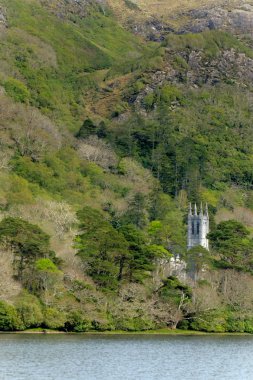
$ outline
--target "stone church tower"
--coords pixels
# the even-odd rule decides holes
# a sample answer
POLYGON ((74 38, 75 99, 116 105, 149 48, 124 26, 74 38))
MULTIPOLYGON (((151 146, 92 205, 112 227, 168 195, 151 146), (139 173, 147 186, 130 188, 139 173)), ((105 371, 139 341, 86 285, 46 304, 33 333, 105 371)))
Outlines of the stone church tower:
POLYGON ((197 205, 195 204, 193 213, 191 203, 190 205, 188 217, 188 234, 187 249, 189 250, 194 247, 199 245, 202 246, 208 250, 209 250, 209 242, 207 238, 207 234, 209 233, 209 220, 208 207, 206 204, 205 210, 203 213, 202 203, 200 208, 200 212, 198 214, 197 205))

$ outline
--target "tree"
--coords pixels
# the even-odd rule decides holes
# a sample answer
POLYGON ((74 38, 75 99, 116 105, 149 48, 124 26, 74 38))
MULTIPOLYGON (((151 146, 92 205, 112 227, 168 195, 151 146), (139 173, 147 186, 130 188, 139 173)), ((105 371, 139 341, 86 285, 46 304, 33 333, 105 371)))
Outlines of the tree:
POLYGON ((162 286, 157 290, 154 301, 153 309, 153 313, 158 324, 161 325, 165 325, 173 329, 177 328, 178 323, 184 319, 187 315, 189 311, 191 306, 191 302, 192 294, 191 290, 188 286, 183 284, 174 276, 171 276, 164 280, 162 286))
POLYGON ((33 290, 34 292, 43 297, 44 302, 47 304, 47 299, 48 293, 52 292, 62 276, 62 273, 52 261, 48 258, 41 258, 34 263, 34 269, 32 275, 26 279, 26 283, 27 287, 33 290))
POLYGON ((124 273, 125 263, 128 256, 128 244, 122 233, 113 228, 113 227, 103 216, 99 211, 88 207, 86 207, 77 213, 77 215, 80 221, 80 232, 76 239, 78 254, 82 259, 88 274, 91 275, 97 284, 105 288, 116 289, 118 285, 118 281, 122 279, 124 273))
POLYGON ((54 257, 54 253, 50 249, 50 245, 49 243, 50 237, 37 226, 18 218, 8 217, 0 221, 0 242, 6 244, 13 250, 15 256, 14 261, 18 279, 22 281, 23 279, 23 273, 26 268, 31 268, 32 265, 37 259, 52 256, 54 257))
POLYGON ((76 135, 77 138, 80 139, 84 139, 90 136, 91 135, 95 135, 97 131, 97 127, 93 122, 91 119, 86 119, 83 123, 81 127, 76 135))
POLYGON ((149 245, 143 232, 133 225, 129 224, 128 225, 124 225, 120 228, 120 232, 123 234, 129 245, 128 249, 129 253, 129 256, 127 260, 128 272, 128 280, 133 281, 142 282, 145 278, 149 276, 153 269, 154 269, 155 259, 163 257, 169 258, 170 254, 163 246, 154 244, 149 245))
POLYGON ((12 122, 7 126, 10 131, 11 139, 13 140, 20 155, 30 157, 34 161, 40 161, 44 157, 46 153, 56 151, 61 148, 62 138, 56 126, 46 117, 40 114, 37 110, 27 106, 26 108, 20 107, 16 111, 18 114, 20 122, 16 124, 12 122))
POLYGON ((43 317, 41 305, 38 299, 34 296, 27 293, 24 293, 18 300, 15 306, 19 317, 21 320, 24 327, 24 328, 28 328, 39 327, 43 321, 43 317))
POLYGON ((23 328, 22 323, 20 319, 14 306, 10 305, 4 301, 0 301, 0 331, 13 331, 18 330, 23 328))
POLYGON ((116 167, 117 163, 117 157, 113 150, 111 149, 110 145, 103 140, 98 138, 97 136, 90 136, 78 144, 78 153, 81 159, 84 159, 90 162, 93 162, 107 170, 111 168, 116 167))
POLYGON ((213 232, 209 233, 208 238, 210 239, 212 247, 220 256, 221 263, 223 262, 225 265, 242 267, 250 264, 252 267, 253 253, 253 243, 249 236, 249 232, 244 225, 239 222, 235 220, 230 220, 219 223, 213 232))
POLYGON ((124 216, 123 219, 125 223, 126 224, 131 223, 135 225, 140 229, 144 227, 147 223, 146 206, 146 200, 144 195, 140 192, 139 192, 134 195, 133 199, 130 200, 128 210, 124 216))
POLYGON ((201 272, 205 267, 207 267, 211 260, 211 256, 208 250, 201 246, 197 246, 192 248, 187 252, 186 262, 187 260, 187 270, 194 281, 198 280, 201 272))

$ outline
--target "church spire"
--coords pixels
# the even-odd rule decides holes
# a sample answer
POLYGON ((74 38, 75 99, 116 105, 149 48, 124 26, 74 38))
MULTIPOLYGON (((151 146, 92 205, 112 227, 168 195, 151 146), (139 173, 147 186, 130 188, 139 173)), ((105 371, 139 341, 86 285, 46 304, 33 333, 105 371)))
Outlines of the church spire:
POLYGON ((195 202, 194 211, 194 215, 197 216, 197 206, 195 202))
POLYGON ((206 202, 205 210, 205 214, 208 218, 209 216, 208 205, 206 202))

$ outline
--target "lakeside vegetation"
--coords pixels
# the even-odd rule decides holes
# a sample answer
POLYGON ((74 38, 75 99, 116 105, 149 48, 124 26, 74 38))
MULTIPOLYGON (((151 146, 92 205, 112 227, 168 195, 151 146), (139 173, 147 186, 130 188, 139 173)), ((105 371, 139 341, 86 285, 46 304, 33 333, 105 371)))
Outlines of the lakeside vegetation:
POLYGON ((1 11, 6 19, 6 26, 0 25, 0 252, 0 331, 23 331, 33 329, 79 332, 91 331, 160 333, 233 332, 253 333, 253 187, 252 80, 250 75, 253 53, 251 40, 220 31, 209 31, 198 34, 176 35, 170 33, 161 43, 147 42, 120 26, 111 10, 95 3, 87 5, 83 14, 69 10, 68 5, 36 0, 0 0, 1 11), (211 223, 211 252, 198 247, 186 252, 186 219, 189 201, 209 203, 211 223), (175 269, 169 260, 179 256, 187 268, 175 269), (55 13, 55 6, 59 6, 60 15, 55 13), (190 275, 194 262, 194 278, 190 275))

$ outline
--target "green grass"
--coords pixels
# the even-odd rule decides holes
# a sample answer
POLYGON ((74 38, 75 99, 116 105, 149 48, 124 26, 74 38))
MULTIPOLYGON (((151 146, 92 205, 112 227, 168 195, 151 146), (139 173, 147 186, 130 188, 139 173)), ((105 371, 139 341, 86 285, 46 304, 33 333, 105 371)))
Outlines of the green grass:
MULTIPOLYGON (((83 19, 77 18, 76 23, 61 20, 41 6, 38 1, 0 0, 0 5, 7 9, 9 27, 4 38, 0 42, 0 67, 1 62, 8 65, 8 74, 24 83, 31 95, 29 103, 39 108, 63 126, 67 126, 70 130, 76 130, 85 113, 86 99, 90 92, 97 89, 100 81, 104 79, 107 70, 111 69, 114 65, 127 67, 127 70, 131 70, 131 62, 138 60, 150 50, 143 42, 122 28, 110 15, 106 16, 95 8, 91 8, 88 16, 83 19), (95 71, 104 73, 101 75, 94 75, 95 71)), ((0 69, 0 78, 3 85, 10 80, 0 69)))
POLYGON ((175 51, 192 50, 202 50, 206 55, 210 57, 214 57, 218 55, 222 49, 226 50, 233 49, 239 52, 247 55, 248 57, 253 58, 253 51, 231 34, 221 31, 216 30, 212 31, 206 31, 202 33, 194 34, 190 33, 181 35, 170 34, 166 39, 163 44, 163 45, 172 49, 175 51))
POLYGON ((131 332, 118 330, 114 331, 103 331, 105 332, 92 331, 77 333, 67 333, 62 331, 54 330, 39 328, 30 329, 16 333, 23 334, 64 334, 93 335, 108 335, 112 336, 117 335, 127 335, 134 336, 138 335, 149 336, 161 335, 180 336, 220 336, 238 336, 253 335, 248 333, 209 333, 201 331, 187 330, 182 330, 178 329, 174 330, 168 329, 164 329, 144 331, 137 331, 131 332))

